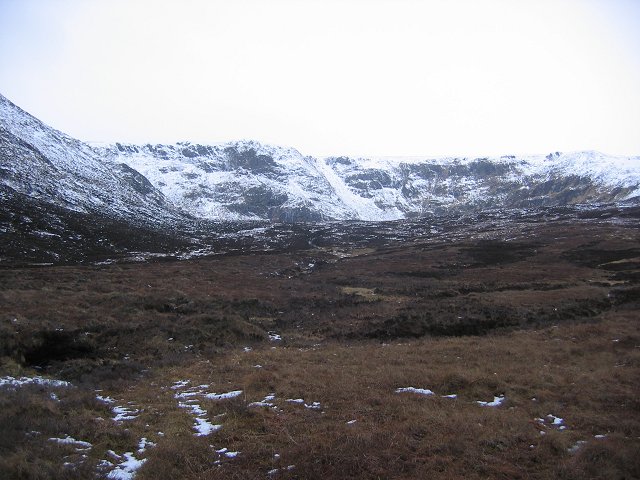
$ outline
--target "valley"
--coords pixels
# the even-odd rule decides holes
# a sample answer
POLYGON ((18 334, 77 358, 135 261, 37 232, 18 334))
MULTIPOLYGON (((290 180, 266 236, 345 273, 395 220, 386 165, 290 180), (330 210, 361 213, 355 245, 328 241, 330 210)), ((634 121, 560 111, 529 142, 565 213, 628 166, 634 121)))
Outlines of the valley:
POLYGON ((640 336, 638 329, 640 302, 640 169, 637 157, 615 157, 593 151, 475 158, 314 158, 293 149, 241 140, 218 144, 87 144, 50 127, 0 96, 0 479, 321 479, 358 478, 527 479, 640 478, 640 336))
POLYGON ((203 255, 190 258, 148 255, 162 250, 156 245, 132 258, 132 252, 53 266, 5 265, 0 271, 0 391, 2 436, 0 474, 4 478, 237 478, 510 478, 633 478, 638 476, 640 346, 637 311, 640 306, 638 208, 630 206, 503 211, 396 222, 226 225, 229 230, 208 236, 190 231, 203 255))

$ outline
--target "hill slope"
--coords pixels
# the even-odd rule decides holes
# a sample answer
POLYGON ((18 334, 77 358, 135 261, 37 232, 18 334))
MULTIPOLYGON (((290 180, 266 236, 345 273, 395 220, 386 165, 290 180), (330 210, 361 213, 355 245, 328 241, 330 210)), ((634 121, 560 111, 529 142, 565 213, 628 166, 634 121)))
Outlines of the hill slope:
POLYGON ((190 243, 174 233, 176 224, 186 218, 186 214, 176 208, 144 177, 127 165, 105 160, 86 144, 70 137, 44 124, 0 95, 0 230, 0 263, 68 262, 89 261, 137 250, 152 251, 164 250, 177 251, 190 243))
POLYGON ((86 144, 48 126, 15 105, 0 94, 0 186, 4 196, 18 194, 26 195, 30 198, 78 212, 95 214, 153 224, 176 219, 182 216, 148 180, 125 164, 108 162, 86 144))

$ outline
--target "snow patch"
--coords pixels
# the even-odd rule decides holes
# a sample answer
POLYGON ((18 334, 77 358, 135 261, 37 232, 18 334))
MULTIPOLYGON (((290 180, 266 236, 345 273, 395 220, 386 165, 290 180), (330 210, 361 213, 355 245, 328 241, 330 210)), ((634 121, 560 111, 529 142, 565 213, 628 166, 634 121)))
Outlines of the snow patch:
MULTIPOLYGON (((107 474, 107 478, 111 480, 134 480, 137 470, 139 470, 146 461, 146 459, 139 459, 131 452, 127 452, 122 455, 123 459, 115 468, 107 474)), ((122 458, 120 456, 116 455, 118 458, 122 458)), ((107 464, 112 464, 108 461, 107 464)))
POLYGON ((489 402, 483 401, 476 401, 480 406, 487 407, 497 407, 501 405, 505 400, 506 399, 503 394, 499 396, 494 396, 494 400, 489 402))
POLYGON ((303 405, 305 408, 313 410, 321 410, 322 408, 321 403, 319 402, 313 402, 309 404, 305 402, 305 400, 301 398, 296 398, 298 399, 290 399, 284 400, 288 403, 303 405))
POLYGON ((193 427, 196 431, 195 436, 206 436, 212 433, 221 429, 222 425, 218 424, 214 424, 205 418, 197 417, 194 419, 195 423, 193 427))
POLYGON ((230 398, 234 398, 242 394, 242 390, 234 391, 220 394, 210 393, 206 393, 205 389, 209 387, 208 383, 189 388, 188 390, 180 392, 178 390, 186 388, 190 382, 186 380, 174 382, 174 384, 171 388, 177 392, 173 395, 178 401, 178 407, 188 410, 194 418, 194 423, 193 427, 195 436, 206 436, 221 429, 222 425, 213 423, 207 419, 208 412, 199 405, 198 396, 212 400, 221 400, 230 398))
POLYGON ((32 377, 23 377, 17 378, 10 376, 3 377, 0 377, 0 387, 11 387, 16 388, 29 385, 35 385, 49 387, 70 387, 73 385, 68 382, 60 380, 48 379, 40 376, 32 377))
POLYGON ((60 444, 64 444, 71 445, 84 448, 84 449, 93 447, 91 443, 85 441, 77 440, 68 435, 64 438, 58 438, 54 437, 47 439, 60 444))
POLYGON ((395 393, 404 393, 406 392, 418 394, 427 396, 434 395, 434 392, 428 389, 424 389, 412 387, 402 387, 397 389, 396 388, 395 393))
POLYGON ((253 402, 248 405, 248 407, 272 407, 274 406, 273 401, 274 401, 276 397, 275 393, 271 393, 267 395, 266 395, 263 400, 257 402, 253 402))
POLYGON ((128 407, 120 406, 116 406, 111 409, 115 415, 113 419, 114 421, 119 422, 132 420, 138 417, 139 410, 128 407))
POLYGON ((190 382, 189 380, 179 380, 181 381, 176 381, 173 386, 170 387, 170 388, 175 390, 183 388, 187 386, 190 382))
POLYGON ((236 391, 232 391, 225 393, 218 394, 214 393, 207 394, 206 393, 205 398, 212 400, 222 400, 235 398, 241 395, 244 392, 241 390, 234 390, 236 391))
POLYGON ((140 454, 145 452, 148 447, 155 447, 157 444, 148 440, 147 439, 146 437, 142 437, 138 444, 138 448, 137 453, 140 454))
POLYGON ((548 414, 545 418, 538 418, 536 419, 541 425, 554 427, 560 430, 564 430, 567 428, 564 422, 564 419, 556 416, 552 414, 548 414))

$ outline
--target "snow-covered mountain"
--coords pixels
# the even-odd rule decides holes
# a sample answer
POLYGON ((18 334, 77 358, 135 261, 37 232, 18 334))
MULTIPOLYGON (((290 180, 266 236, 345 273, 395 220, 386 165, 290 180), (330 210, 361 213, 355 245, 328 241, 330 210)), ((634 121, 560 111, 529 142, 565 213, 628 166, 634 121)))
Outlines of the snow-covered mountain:
POLYGON ((95 152, 115 163, 123 163, 140 172, 171 201, 193 215, 211 219, 242 220, 268 219, 278 221, 357 220, 393 220, 443 212, 474 210, 489 208, 517 208, 589 203, 612 203, 640 197, 640 157, 613 157, 596 152, 556 153, 545 156, 506 156, 495 158, 354 158, 344 157, 316 158, 303 155, 295 149, 265 145, 250 140, 213 145, 203 145, 186 142, 169 145, 94 144, 95 152))
MULTIPOLYGON (((177 258, 198 254, 247 248, 268 249, 274 243, 284 248, 307 248, 321 240, 310 230, 299 238, 292 231, 305 226, 261 223, 259 229, 225 221, 320 222, 326 220, 354 220, 379 221, 424 217, 428 220, 387 224, 395 232, 406 226, 413 232, 432 231, 428 222, 456 223, 485 209, 499 210, 499 218, 513 218, 519 214, 512 209, 626 202, 640 203, 640 157, 611 157, 596 152, 556 153, 545 156, 482 158, 317 158, 303 155, 295 149, 244 141, 205 146, 186 142, 171 145, 87 144, 47 126, 0 95, 0 264, 89 262, 107 259, 173 255, 177 258)), ((343 233, 357 223, 333 225, 343 233)), ((357 237, 347 233, 345 237, 352 244, 357 237)), ((366 233, 363 238, 375 238, 377 234, 366 233)))
POLYGON ((329 164, 322 160, 304 156, 294 149, 269 146, 250 141, 243 141, 217 145, 194 145, 186 142, 173 145, 94 145, 96 152, 113 162, 122 162, 142 173, 174 203, 195 216, 212 219, 243 220, 267 219, 280 221, 349 219, 380 220, 401 218, 403 213, 390 204, 376 204, 374 199, 363 197, 346 186, 329 164))
POLYGON ((610 203, 640 198, 640 157, 613 157, 596 152, 556 153, 545 156, 507 156, 492 158, 357 158, 341 157, 319 158, 304 155, 292 148, 264 145, 250 140, 211 145, 202 145, 185 142, 169 145, 95 144, 89 145, 47 126, 0 95, 0 199, 5 203, 16 196, 82 214, 104 216, 138 224, 166 226, 191 216, 211 220, 258 220, 287 221, 360 220, 383 221, 460 211, 476 211, 488 208, 519 208, 576 204, 610 203))
POLYGON ((15 105, 0 94, 0 195, 3 200, 18 195, 40 202, 84 214, 98 214, 120 219, 133 220, 139 223, 157 224, 182 217, 182 213, 177 209, 143 176, 125 164, 106 160, 86 144, 48 126, 15 105))

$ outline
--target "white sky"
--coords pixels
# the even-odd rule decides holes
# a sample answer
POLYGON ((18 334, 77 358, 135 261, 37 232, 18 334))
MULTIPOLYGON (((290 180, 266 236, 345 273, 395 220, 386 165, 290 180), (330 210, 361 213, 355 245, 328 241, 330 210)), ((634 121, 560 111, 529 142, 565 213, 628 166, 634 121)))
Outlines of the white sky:
POLYGON ((296 147, 305 154, 392 155, 483 155, 596 149, 611 154, 640 155, 640 0, 231 0, 0 0, 0 93, 50 125, 82 140, 167 143, 182 140, 217 142, 243 138, 296 147))

